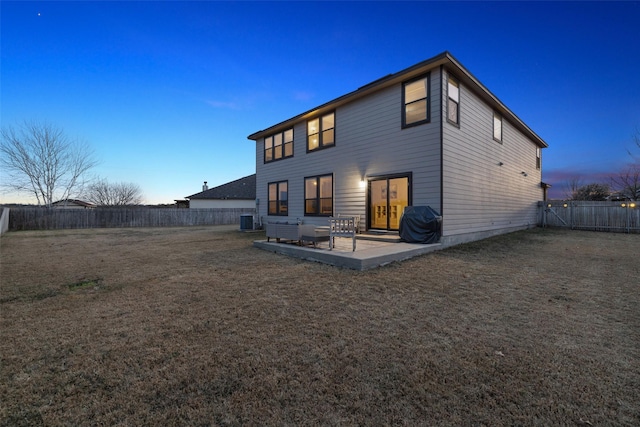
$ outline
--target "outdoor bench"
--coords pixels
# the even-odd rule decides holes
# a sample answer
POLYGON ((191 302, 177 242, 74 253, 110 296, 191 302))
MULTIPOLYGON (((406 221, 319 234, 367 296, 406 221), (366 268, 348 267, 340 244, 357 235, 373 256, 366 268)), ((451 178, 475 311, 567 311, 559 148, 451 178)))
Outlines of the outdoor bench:
POLYGON ((284 240, 297 241, 300 245, 304 242, 311 242, 315 248, 318 242, 329 241, 329 249, 332 250, 335 245, 335 237, 351 238, 353 245, 353 252, 356 248, 357 217, 341 217, 329 217, 329 226, 320 226, 312 224, 295 224, 275 222, 268 222, 266 225, 266 235, 268 243, 271 238, 275 238, 277 242, 284 240))
POLYGON ((335 245, 335 238, 340 237, 351 238, 352 240, 353 252, 356 248, 356 238, 357 226, 355 217, 329 217, 330 227, 329 249, 332 250, 335 245))
POLYGON ((360 216, 358 215, 344 215, 338 214, 337 217, 340 218, 352 217, 354 218, 355 226, 356 233, 360 233, 359 225, 360 223, 360 216))

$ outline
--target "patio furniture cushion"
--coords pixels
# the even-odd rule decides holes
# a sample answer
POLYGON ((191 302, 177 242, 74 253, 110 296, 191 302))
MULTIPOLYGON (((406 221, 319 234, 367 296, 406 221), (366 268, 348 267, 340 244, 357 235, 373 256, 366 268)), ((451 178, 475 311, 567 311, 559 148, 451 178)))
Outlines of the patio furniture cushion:
POLYGON ((325 226, 319 226, 311 224, 304 224, 299 226, 299 234, 301 242, 312 242, 315 248, 317 242, 328 241, 330 237, 330 231, 329 227, 325 226))

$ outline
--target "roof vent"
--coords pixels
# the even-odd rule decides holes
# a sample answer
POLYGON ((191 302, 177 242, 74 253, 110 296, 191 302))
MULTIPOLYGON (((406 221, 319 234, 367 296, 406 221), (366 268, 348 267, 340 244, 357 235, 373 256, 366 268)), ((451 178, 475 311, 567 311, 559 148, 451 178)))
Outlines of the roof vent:
POLYGON ((202 187, 202 191, 206 191, 208 190, 207 181, 204 181, 204 183, 202 187))

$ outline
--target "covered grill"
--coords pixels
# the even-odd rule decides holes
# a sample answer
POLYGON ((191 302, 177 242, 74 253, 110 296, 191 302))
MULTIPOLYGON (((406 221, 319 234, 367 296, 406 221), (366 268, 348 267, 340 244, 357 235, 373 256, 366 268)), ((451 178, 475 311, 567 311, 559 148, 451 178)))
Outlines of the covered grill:
POLYGON ((440 240, 442 219, 438 212, 428 206, 407 206, 404 211, 400 221, 399 230, 399 236, 403 241, 411 243, 422 243, 427 244, 436 243, 440 240))

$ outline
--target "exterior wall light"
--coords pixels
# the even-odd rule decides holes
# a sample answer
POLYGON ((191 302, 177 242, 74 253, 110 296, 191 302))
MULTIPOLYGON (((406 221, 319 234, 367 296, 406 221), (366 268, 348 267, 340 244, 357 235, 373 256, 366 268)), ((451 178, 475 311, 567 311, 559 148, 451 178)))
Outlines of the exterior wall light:
POLYGON ((568 206, 567 202, 566 204, 565 202, 563 205, 564 208, 567 208, 568 206))

